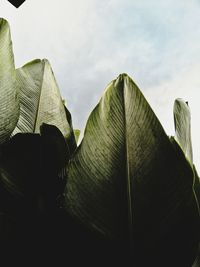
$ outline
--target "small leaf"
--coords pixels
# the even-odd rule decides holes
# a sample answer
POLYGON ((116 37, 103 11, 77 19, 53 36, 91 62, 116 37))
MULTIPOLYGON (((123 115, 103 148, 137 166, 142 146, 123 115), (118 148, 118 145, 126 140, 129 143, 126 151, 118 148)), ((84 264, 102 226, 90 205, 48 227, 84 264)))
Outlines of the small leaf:
POLYGON ((191 121, 190 110, 187 102, 185 102, 181 99, 176 99, 174 105, 174 113, 175 133, 175 138, 181 147, 185 155, 191 164, 193 164, 193 154, 192 150, 191 133, 191 121))

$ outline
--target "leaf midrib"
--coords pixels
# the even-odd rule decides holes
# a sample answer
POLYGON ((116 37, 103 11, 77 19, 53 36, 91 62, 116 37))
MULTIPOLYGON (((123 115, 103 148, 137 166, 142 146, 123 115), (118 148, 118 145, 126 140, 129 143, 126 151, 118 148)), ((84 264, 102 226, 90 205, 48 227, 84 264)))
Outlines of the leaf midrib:
POLYGON ((127 191, 128 197, 127 201, 128 207, 128 218, 129 236, 130 248, 132 248, 133 244, 132 236, 133 232, 133 219, 132 206, 131 187, 130 173, 129 164, 129 147, 127 138, 128 134, 127 127, 127 120, 126 105, 125 101, 126 97, 126 77, 123 77, 123 98, 124 118, 125 136, 125 153, 126 169, 126 173, 127 181, 126 179, 127 185, 127 191))

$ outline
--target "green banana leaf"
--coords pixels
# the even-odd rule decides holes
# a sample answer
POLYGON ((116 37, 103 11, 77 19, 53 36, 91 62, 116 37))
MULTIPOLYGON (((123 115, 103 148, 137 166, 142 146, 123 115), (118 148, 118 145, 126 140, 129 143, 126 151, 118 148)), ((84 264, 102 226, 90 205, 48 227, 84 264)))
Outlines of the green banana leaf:
POLYGON ((2 144, 5 140, 9 138, 17 123, 19 115, 19 111, 18 90, 16 80, 16 74, 15 70, 14 57, 12 48, 12 44, 9 25, 7 21, 1 18, 0 19, 0 108, 0 144, 2 144))
POLYGON ((20 92, 19 96, 20 102, 20 115, 18 123, 15 129, 13 135, 19 132, 40 133, 40 126, 44 123, 54 125, 61 131, 64 136, 69 136, 71 129, 66 117, 65 108, 60 93, 59 89, 54 76, 53 72, 49 63, 47 59, 41 60, 37 59, 28 63, 21 68, 17 70, 17 80, 19 84, 20 88, 20 92))
POLYGON ((192 150, 191 133, 191 121, 190 110, 187 102, 185 102, 181 99, 176 99, 174 105, 174 113, 175 133, 175 138, 183 150, 184 153, 186 157, 187 157, 191 164, 193 164, 193 154, 192 150))
MULTIPOLYGON (((172 266, 189 267, 194 262, 199 240, 199 225, 200 221, 197 200, 193 190, 194 178, 194 172, 177 142, 169 139, 159 121, 141 92, 133 81, 126 74, 122 74, 108 85, 102 98, 88 119, 83 139, 67 167, 67 182, 65 190, 65 210, 82 226, 102 238, 115 245, 114 249, 109 247, 111 258, 117 262, 120 259, 125 260, 127 255, 134 266, 172 266)), ((79 249, 88 252, 86 244, 79 249)), ((103 251, 100 256, 104 257, 103 251)), ((95 246, 94 242, 90 248, 95 246)))

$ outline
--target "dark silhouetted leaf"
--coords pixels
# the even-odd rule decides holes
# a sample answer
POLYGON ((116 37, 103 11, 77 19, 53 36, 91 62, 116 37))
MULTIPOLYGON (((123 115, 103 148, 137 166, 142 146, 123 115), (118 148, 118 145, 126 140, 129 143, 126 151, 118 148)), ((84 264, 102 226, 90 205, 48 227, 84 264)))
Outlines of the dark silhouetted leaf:
POLYGON ((10 194, 16 198, 23 199, 25 205, 22 205, 20 201, 21 208, 27 207, 33 213, 36 207, 28 207, 30 203, 34 203, 39 196, 43 197, 47 195, 50 200, 55 202, 57 195, 63 192, 63 181, 60 181, 58 174, 61 169, 66 165, 70 157, 67 145, 62 134, 56 126, 44 124, 41 127, 41 134, 19 133, 14 136, 1 147, 1 158, 0 162, 1 172, 1 184, 10 194))
POLYGON ((67 144, 69 149, 70 155, 72 155, 74 151, 75 151, 77 147, 77 143, 76 136, 73 129, 72 120, 71 114, 68 109, 67 109, 65 105, 64 107, 65 109, 65 113, 67 118, 68 124, 69 122, 70 129, 69 133, 66 135, 64 135, 67 144))

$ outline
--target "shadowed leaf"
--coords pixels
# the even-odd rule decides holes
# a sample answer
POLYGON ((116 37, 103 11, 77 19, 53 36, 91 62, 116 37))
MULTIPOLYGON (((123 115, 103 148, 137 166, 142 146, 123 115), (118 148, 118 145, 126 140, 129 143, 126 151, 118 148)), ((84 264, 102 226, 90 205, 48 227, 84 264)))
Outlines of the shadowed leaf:
MULTIPOLYGON (((67 164, 70 156, 66 142, 62 134, 56 126, 43 124, 41 128, 41 134, 19 133, 14 136, 1 147, 0 170, 0 181, 3 195, 7 193, 10 200, 2 205, 8 205, 8 212, 10 207, 15 207, 15 203, 12 199, 18 199, 18 208, 22 210, 27 209, 34 214, 37 204, 36 202, 38 197, 48 197, 48 199, 56 204, 55 200, 58 195, 63 192, 63 181, 60 180, 58 176, 59 171, 67 164), (34 206, 29 206, 31 202, 34 206)), ((19 214, 19 209, 15 211, 19 214)))
POLYGON ((65 110, 65 113, 67 118, 68 124, 69 122, 70 129, 69 133, 66 135, 64 135, 68 148, 69 150, 71 156, 75 150, 76 150, 77 146, 76 136, 74 131, 73 129, 71 113, 69 111, 66 107, 67 106, 64 106, 65 110))
POLYGON ((61 245, 57 244, 61 237, 59 214, 59 207, 57 201, 58 196, 64 192, 65 181, 59 175, 59 171, 66 165, 70 155, 65 139, 59 129, 55 126, 44 124, 41 127, 41 134, 25 133, 18 133, 0 147, 0 245, 4 245, 0 252, 4 251, 8 254, 13 255, 16 263, 18 258, 20 263, 26 259, 33 257, 37 260, 43 258, 48 262, 46 258, 51 250, 55 253, 47 258, 51 260, 54 254, 59 258, 61 245))

